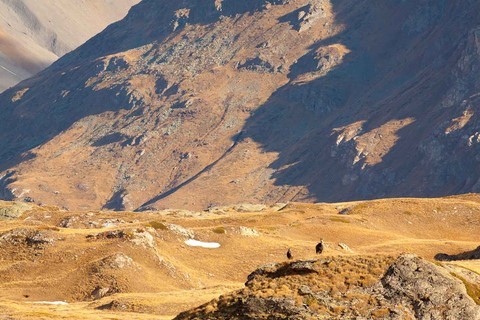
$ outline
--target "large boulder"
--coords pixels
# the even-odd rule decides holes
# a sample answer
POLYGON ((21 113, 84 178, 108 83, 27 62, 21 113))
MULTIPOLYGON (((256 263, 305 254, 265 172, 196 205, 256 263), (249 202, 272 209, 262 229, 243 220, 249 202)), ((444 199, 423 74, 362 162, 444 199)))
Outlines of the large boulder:
POLYGON ((480 319, 480 309, 468 295, 464 286, 461 281, 455 278, 444 269, 424 260, 417 256, 410 254, 406 254, 399 257, 390 267, 381 281, 382 288, 380 292, 386 299, 394 303, 406 306, 412 311, 415 319, 480 319))

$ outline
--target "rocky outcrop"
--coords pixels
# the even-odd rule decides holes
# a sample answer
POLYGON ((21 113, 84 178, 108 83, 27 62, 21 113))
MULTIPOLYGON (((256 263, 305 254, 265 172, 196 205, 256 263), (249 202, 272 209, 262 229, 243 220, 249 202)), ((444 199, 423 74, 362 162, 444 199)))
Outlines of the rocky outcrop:
POLYGON ((387 271, 381 281, 381 288, 379 292, 383 297, 391 303, 404 306, 411 314, 416 319, 480 319, 480 309, 468 295, 462 282, 455 278, 446 270, 424 260, 414 255, 402 255, 387 271))
POLYGON ((32 209, 33 205, 27 203, 17 202, 10 203, 4 202, 6 203, 0 203, 0 220, 3 219, 14 219, 18 218, 24 214, 26 212, 32 209))
POLYGON ((378 269, 379 265, 388 268, 385 264, 388 260, 382 261, 377 258, 335 258, 312 261, 298 261, 286 264, 273 264, 264 266, 252 273, 248 278, 245 289, 219 299, 193 310, 179 315, 174 319, 354 319, 480 319, 480 307, 469 297, 463 284, 446 270, 414 255, 404 254, 394 261, 382 276, 378 269), (368 273, 372 276, 371 282, 365 281, 368 273))
POLYGON ((46 231, 42 231, 31 229, 26 229, 21 228, 15 229, 0 234, 0 243, 5 246, 7 245, 20 246, 25 246, 37 249, 41 249, 49 245, 53 244, 56 239, 50 232, 46 231))

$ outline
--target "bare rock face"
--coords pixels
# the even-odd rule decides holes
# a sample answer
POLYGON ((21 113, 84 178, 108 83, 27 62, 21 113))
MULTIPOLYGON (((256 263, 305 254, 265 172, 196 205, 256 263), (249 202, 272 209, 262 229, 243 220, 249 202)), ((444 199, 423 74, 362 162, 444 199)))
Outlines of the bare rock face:
POLYGON ((24 245, 29 247, 38 248, 42 248, 46 246, 50 245, 54 243, 56 239, 52 237, 51 232, 29 229, 17 228, 0 234, 0 242, 3 245, 9 245, 20 246, 24 245))
POLYGON ((17 202, 9 203, 5 202, 0 204, 0 220, 5 219, 12 219, 19 218, 23 214, 28 211, 32 209, 33 206, 30 204, 21 202, 17 202))
POLYGON ((400 304, 413 311, 414 319, 480 319, 480 308, 467 294, 464 286, 460 280, 454 278, 444 269, 438 267, 414 255, 403 255, 389 268, 381 281, 383 289, 381 293, 389 302, 400 304))
POLYGON ((478 116, 480 84, 479 28, 480 2, 472 0, 459 1, 413 0, 374 3, 370 1, 284 0, 202 0, 168 1, 144 0, 134 7, 125 19, 112 25, 41 73, 0 95, 0 197, 8 200, 20 199, 74 209, 153 210, 171 208, 198 210, 235 203, 267 204, 292 201, 339 201, 396 196, 434 196, 480 191, 480 122, 478 116))
POLYGON ((100 267, 106 266, 113 269, 123 269, 128 267, 132 267, 134 264, 133 259, 126 255, 122 253, 117 253, 110 256, 106 257, 99 262, 100 267))

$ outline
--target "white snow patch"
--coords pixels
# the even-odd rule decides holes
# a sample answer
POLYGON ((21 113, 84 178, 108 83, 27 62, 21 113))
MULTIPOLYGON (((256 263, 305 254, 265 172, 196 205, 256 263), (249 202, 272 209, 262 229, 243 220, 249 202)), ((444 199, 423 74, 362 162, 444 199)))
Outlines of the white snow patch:
POLYGON ((37 301, 39 302, 32 302, 35 304, 54 305, 68 305, 68 303, 64 301, 37 301))
POLYGON ((189 239, 185 241, 185 244, 189 246, 196 247, 208 248, 212 249, 219 248, 220 246, 220 244, 215 242, 204 242, 192 239, 189 239))

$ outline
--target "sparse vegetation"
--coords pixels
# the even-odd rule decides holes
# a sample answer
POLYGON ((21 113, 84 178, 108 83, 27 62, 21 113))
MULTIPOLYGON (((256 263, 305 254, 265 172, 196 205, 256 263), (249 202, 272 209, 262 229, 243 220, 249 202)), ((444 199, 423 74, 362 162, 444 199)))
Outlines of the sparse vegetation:
POLYGON ((226 230, 223 226, 218 226, 220 227, 215 227, 212 231, 216 234, 226 234, 227 231, 226 230))
POLYGON ((334 217, 330 217, 330 220, 333 222, 347 223, 351 223, 351 221, 346 218, 335 216, 334 217))
MULTIPOLYGON (((348 304, 355 302, 355 308, 363 312, 367 318, 376 319, 388 318, 388 308, 364 292, 376 284, 394 258, 387 256, 367 256, 374 252, 399 252, 404 250, 403 235, 396 230, 408 226, 413 250, 428 251, 433 255, 438 252, 439 242, 429 241, 432 247, 425 246, 424 239, 448 239, 448 243, 469 248, 463 239, 458 242, 454 236, 465 230, 464 219, 470 219, 475 227, 477 213, 450 218, 447 234, 442 227, 444 222, 438 219, 428 202, 411 200, 406 207, 399 207, 388 200, 369 203, 377 214, 369 215, 366 225, 360 217, 336 215, 333 204, 295 204, 296 210, 286 210, 280 217, 276 211, 265 211, 260 214, 237 215, 233 210, 224 216, 204 213, 202 219, 186 218, 183 212, 162 212, 135 214, 117 211, 115 221, 123 221, 118 226, 105 228, 101 225, 108 217, 107 213, 93 212, 89 214, 61 211, 49 212, 47 220, 44 210, 33 209, 29 214, 32 218, 26 221, 21 218, 8 221, 0 232, 0 240, 7 241, 0 248, 6 266, 4 274, 6 279, 18 279, 19 273, 25 280, 8 284, 15 289, 1 289, 5 295, 14 300, 16 292, 25 292, 28 301, 51 299, 34 288, 39 284, 57 295, 66 291, 71 305, 61 309, 82 308, 73 302, 86 300, 97 285, 121 291, 111 291, 113 300, 122 302, 108 311, 113 313, 125 311, 164 315, 165 308, 169 308, 169 319, 179 312, 203 303, 225 293, 221 302, 208 304, 209 315, 215 315, 220 307, 234 303, 226 292, 243 287, 245 279, 231 270, 250 271, 265 263, 285 260, 286 245, 294 246, 294 260, 321 259, 322 263, 316 264, 317 274, 294 274, 273 278, 267 277, 259 279, 242 291, 246 296, 264 299, 274 298, 299 308, 306 304, 309 310, 334 318, 349 312, 348 304), (155 235, 150 228, 161 231, 176 225, 190 231, 203 241, 227 240, 223 235, 230 230, 236 230, 245 225, 254 226, 263 232, 257 238, 244 237, 233 231, 221 252, 229 257, 227 262, 218 258, 219 251, 190 248, 182 243, 191 236, 184 232, 159 232, 150 246, 147 237, 155 235), (214 285, 235 277, 235 284, 229 287, 220 285, 206 295, 203 290, 184 291, 184 281, 170 275, 187 273, 192 280, 214 285), (40 251, 25 244, 25 236, 12 230, 38 231, 56 240, 40 251), (344 241, 355 248, 356 253, 347 255, 334 244, 318 257, 314 252, 314 246, 320 236, 333 244, 344 241), (167 284, 172 288, 167 295, 176 295, 178 301, 167 300, 145 302, 155 296, 146 291, 140 298, 136 292, 150 287, 155 290, 167 284), (418 223, 412 226, 400 218, 393 226, 390 220, 407 211, 420 212, 418 223), (58 232, 56 226, 68 216, 75 220, 75 228, 61 228, 58 232), (58 280, 58 264, 59 260, 72 280, 58 280), (25 268, 11 268, 8 261, 15 262, 24 260, 25 268), (208 277, 202 272, 196 273, 195 268, 208 270, 208 277), (200 250, 206 254, 202 259, 196 259, 200 250), (163 265, 165 272, 158 272, 158 262, 163 265), (224 265, 226 271, 218 271, 218 264, 224 265), (38 280, 37 274, 45 275, 43 280, 38 280), (349 231, 335 233, 336 228, 349 231), (342 303, 330 303, 331 298, 342 303), (298 214, 298 208, 307 214, 298 214), (431 232, 425 233, 426 225, 431 232), (250 258, 245 262, 247 251, 250 258), (21 247, 14 244, 21 241, 21 247), (300 285, 308 288, 300 290, 300 285)), ((469 295, 474 296, 479 289, 466 284, 469 295)), ((467 265, 478 273, 475 261, 467 265)), ((0 299, 0 308, 11 302, 0 299)), ((19 302, 28 309, 32 306, 19 302)), ((97 319, 93 316, 84 319, 97 319)))
POLYGON ((304 303, 311 309, 314 310, 318 310, 319 306, 317 299, 316 299, 312 296, 308 295, 304 297, 303 302, 304 303))
POLYGON ((464 285, 466 289, 468 295, 474 300, 477 305, 480 305, 480 285, 478 285, 471 283, 461 276, 453 272, 451 272, 452 275, 460 280, 464 285))
POLYGON ((40 226, 36 229, 40 230, 49 231, 60 231, 60 228, 59 228, 55 226, 54 226, 42 225, 44 226, 40 226))
POLYGON ((350 215, 355 214, 359 214, 363 213, 366 209, 368 209, 371 204, 370 204, 367 202, 363 202, 354 206, 349 212, 350 215))
POLYGON ((156 221, 151 221, 145 226, 153 228, 156 230, 160 230, 164 231, 168 230, 168 228, 164 223, 156 221))
POLYGON ((379 309, 373 310, 371 314, 373 319, 387 319, 390 314, 390 309, 388 308, 381 308, 379 309))

